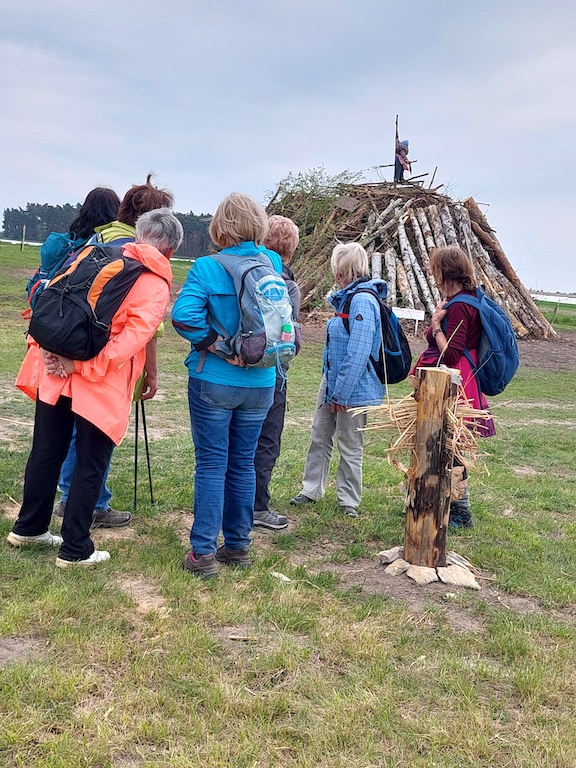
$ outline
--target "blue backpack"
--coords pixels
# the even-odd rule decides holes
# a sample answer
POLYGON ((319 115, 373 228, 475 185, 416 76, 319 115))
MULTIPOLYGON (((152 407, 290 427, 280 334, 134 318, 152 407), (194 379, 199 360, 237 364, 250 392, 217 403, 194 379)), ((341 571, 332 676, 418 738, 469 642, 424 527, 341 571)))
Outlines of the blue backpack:
MULTIPOLYGON (((260 368, 276 367, 280 371, 282 366, 287 365, 297 352, 299 329, 293 318, 293 310, 285 280, 275 270, 269 258, 263 252, 241 259, 231 254, 218 253, 209 257, 221 264, 233 279, 238 301, 240 317, 238 329, 223 341, 215 343, 215 351, 220 357, 229 358, 239 354, 249 366, 260 368)), ((222 327, 223 336, 227 335, 222 327)), ((217 325, 213 317, 212 322, 217 325)))
POLYGON ((69 255, 78 249, 86 242, 86 238, 77 239, 74 233, 65 233, 51 232, 40 248, 41 265, 29 280, 26 288, 29 306, 34 309, 36 301, 49 282, 63 265, 69 255))
POLYGON ((474 307, 479 311, 482 325, 482 332, 478 352, 478 366, 474 365, 470 352, 465 348, 464 353, 471 365, 480 390, 486 395, 493 396, 502 392, 514 376, 519 364, 519 356, 516 338, 509 318, 499 305, 487 296, 479 286, 476 290, 476 297, 464 294, 455 297, 445 305, 445 309, 458 302, 464 303, 474 307))

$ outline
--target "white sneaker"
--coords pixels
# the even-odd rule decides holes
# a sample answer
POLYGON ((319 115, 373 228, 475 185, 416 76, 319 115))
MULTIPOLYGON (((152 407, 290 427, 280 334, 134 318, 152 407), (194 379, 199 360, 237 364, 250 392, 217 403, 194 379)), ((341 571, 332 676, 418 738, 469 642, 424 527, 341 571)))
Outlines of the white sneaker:
POLYGON ((107 551, 94 550, 90 557, 82 560, 72 561, 66 560, 59 557, 56 558, 56 566, 63 569, 70 567, 79 566, 91 567, 98 564, 106 561, 110 559, 110 553, 107 551))
POLYGON ((59 535, 53 534, 49 531, 39 535, 31 536, 20 535, 13 532, 8 533, 7 540, 13 547, 19 547, 29 545, 38 545, 57 548, 63 543, 63 538, 59 535))

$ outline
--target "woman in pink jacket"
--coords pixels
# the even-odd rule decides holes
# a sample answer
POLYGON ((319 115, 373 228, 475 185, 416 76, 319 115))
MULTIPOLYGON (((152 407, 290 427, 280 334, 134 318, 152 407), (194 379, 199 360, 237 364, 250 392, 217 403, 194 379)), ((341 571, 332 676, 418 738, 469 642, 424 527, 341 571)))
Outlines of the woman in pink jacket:
POLYGON ((61 548, 55 564, 62 568, 74 565, 91 566, 109 559, 109 552, 96 550, 90 536, 93 510, 113 447, 120 443, 127 429, 134 386, 144 367, 147 343, 152 338, 164 316, 168 304, 172 273, 168 260, 182 240, 182 225, 168 209, 158 209, 140 216, 136 226, 136 242, 124 245, 124 255, 141 261, 146 268, 129 292, 112 321, 110 340, 95 358, 85 361, 76 361, 47 353, 32 340, 16 381, 16 386, 37 402, 32 450, 26 468, 22 507, 7 541, 14 546, 36 544, 61 548), (62 524, 62 537, 48 531, 61 465, 67 453, 74 425, 77 431, 77 463, 62 524))

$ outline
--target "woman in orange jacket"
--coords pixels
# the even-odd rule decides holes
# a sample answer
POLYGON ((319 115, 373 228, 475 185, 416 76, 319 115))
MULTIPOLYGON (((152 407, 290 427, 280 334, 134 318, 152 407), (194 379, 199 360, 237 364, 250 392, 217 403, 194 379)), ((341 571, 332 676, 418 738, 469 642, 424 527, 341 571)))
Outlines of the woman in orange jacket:
POLYGON ((32 340, 16 381, 16 386, 37 402, 32 450, 26 467, 22 508, 7 541, 14 546, 37 544, 61 548, 55 564, 63 569, 74 564, 90 566, 109 559, 109 553, 96 550, 90 536, 93 510, 113 447, 120 443, 127 429, 134 386, 144 367, 146 347, 162 320, 168 304, 172 273, 168 260, 182 240, 182 226, 168 209, 157 209, 141 216, 136 225, 136 242, 124 245, 124 255, 141 261, 146 268, 129 292, 112 321, 110 340, 96 357, 87 361, 76 361, 47 353, 32 340), (61 464, 67 453, 74 425, 77 431, 77 463, 62 524, 62 537, 48 532, 61 464))

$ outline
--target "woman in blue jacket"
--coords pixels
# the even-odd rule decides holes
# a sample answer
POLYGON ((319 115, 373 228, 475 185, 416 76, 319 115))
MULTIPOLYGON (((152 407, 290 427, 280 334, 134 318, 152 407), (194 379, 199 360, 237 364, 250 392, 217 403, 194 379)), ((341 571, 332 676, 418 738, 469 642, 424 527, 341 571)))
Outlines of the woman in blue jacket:
POLYGON ((359 431, 366 425, 366 415, 351 416, 349 408, 381 404, 384 394, 384 387, 377 375, 370 358, 378 359, 382 342, 380 312, 377 299, 368 292, 355 293, 359 287, 370 287, 385 300, 387 293, 387 283, 379 279, 370 280, 368 257, 363 247, 356 243, 338 244, 332 252, 331 265, 335 278, 341 289, 328 298, 336 313, 327 324, 322 378, 311 433, 311 442, 306 461, 302 491, 290 501, 295 505, 312 503, 324 497, 332 453, 335 434, 340 455, 337 477, 337 496, 339 508, 350 517, 357 517, 362 491, 363 432, 359 431), (349 334, 346 329, 341 312, 347 297, 353 293, 349 311, 349 334))
MULTIPOLYGON (((190 341, 193 347, 185 362, 189 373, 188 395, 196 463, 194 483, 194 520, 190 535, 192 548, 184 558, 183 567, 201 579, 217 576, 216 562, 248 568, 255 492, 254 456, 263 421, 273 401, 276 375, 275 368, 246 367, 242 358, 226 359, 215 353, 215 342, 236 333, 239 323, 239 306, 232 278, 221 264, 208 256, 196 260, 172 310, 172 322, 178 333, 190 341), (217 548, 217 538, 222 528, 225 544, 217 548)), ((263 208, 249 196, 233 193, 220 204, 210 224, 209 232, 212 239, 223 251, 241 259, 260 253, 266 255, 280 276, 282 268, 280 256, 261 245, 268 231, 268 218, 263 208)))

